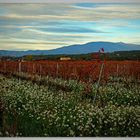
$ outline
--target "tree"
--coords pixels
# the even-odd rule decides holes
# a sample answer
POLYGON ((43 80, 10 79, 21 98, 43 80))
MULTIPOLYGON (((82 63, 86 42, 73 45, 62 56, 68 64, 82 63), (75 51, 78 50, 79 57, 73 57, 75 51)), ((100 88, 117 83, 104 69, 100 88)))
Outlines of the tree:
POLYGON ((33 56, 31 55, 27 55, 26 57, 25 55, 25 60, 28 61, 32 61, 33 60, 33 56))

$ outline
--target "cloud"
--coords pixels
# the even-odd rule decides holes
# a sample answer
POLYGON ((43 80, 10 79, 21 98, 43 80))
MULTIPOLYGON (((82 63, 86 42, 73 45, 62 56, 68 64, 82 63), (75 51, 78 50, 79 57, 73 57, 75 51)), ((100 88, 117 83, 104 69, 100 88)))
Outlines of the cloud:
POLYGON ((132 4, 124 3, 123 4, 117 3, 115 4, 113 3, 64 3, 58 4, 0 4, 0 44, 1 48, 5 48, 26 49, 49 49, 61 47, 66 45, 70 45, 79 43, 80 44, 92 41, 113 41, 138 42, 139 34, 140 26, 139 28, 140 20, 140 11, 139 4, 131 3, 132 4))
POLYGON ((93 4, 89 4, 92 6, 87 6, 88 4, 88 2, 86 6, 86 4, 82 4, 85 6, 76 6, 73 4, 37 4, 39 5, 33 4, 26 4, 22 6, 20 5, 3 5, 4 7, 8 9, 8 13, 0 16, 1 19, 7 19, 22 20, 22 19, 31 21, 32 20, 65 20, 63 19, 68 20, 91 21, 95 21, 103 19, 129 18, 133 19, 134 18, 140 18, 140 9, 138 4, 93 4), (85 7, 88 7, 88 9, 85 9, 85 7))

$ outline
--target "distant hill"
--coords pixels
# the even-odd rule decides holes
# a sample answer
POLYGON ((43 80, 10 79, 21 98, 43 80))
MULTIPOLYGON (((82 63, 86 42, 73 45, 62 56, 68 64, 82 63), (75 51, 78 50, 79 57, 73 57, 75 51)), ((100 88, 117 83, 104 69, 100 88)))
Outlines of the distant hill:
MULTIPOLYGON (((58 54, 54 55, 35 55, 31 56, 33 57, 33 60, 58 60, 62 57, 71 57, 73 61, 74 60, 93 60, 94 58, 92 56, 93 53, 89 53, 85 54, 81 54, 65 55, 58 54)), ((136 50, 134 51, 118 51, 107 53, 106 52, 107 60, 121 60, 119 61, 124 60, 140 60, 140 50, 136 50)), ((21 57, 26 60, 26 56, 21 57)), ((104 57, 100 57, 101 59, 104 57)))
POLYGON ((97 51, 101 48, 104 48, 105 52, 123 51, 138 50, 140 50, 140 45, 132 44, 128 44, 121 42, 114 43, 110 42, 88 42, 90 43, 83 44, 79 44, 75 45, 65 46, 60 48, 49 50, 36 50, 20 51, 14 51, 4 50, 0 50, 0 56, 18 56, 18 57, 26 55, 44 55, 61 54, 85 54, 95 52, 99 52, 97 51))
MULTIPOLYGON (((89 53, 85 54, 63 54, 47 55, 31 55, 18 57, 12 56, 0 56, 0 59, 3 60, 10 60, 15 61, 20 60, 22 59, 26 61, 37 60, 60 60, 61 57, 69 57, 73 60, 94 60, 93 55, 93 53, 89 53)), ((140 61, 140 50, 135 50, 133 51, 118 51, 106 53, 106 59, 109 60, 116 60, 120 61, 125 60, 136 60, 140 61)), ((103 59, 102 55, 100 58, 103 59)))

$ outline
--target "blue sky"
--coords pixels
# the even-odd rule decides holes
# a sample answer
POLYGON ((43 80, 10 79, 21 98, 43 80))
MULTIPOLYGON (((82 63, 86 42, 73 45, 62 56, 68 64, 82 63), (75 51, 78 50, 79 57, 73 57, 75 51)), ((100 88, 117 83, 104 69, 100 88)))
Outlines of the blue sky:
POLYGON ((132 43, 136 44, 140 44, 140 3, 114 3, 62 3, 30 4, 0 4, 0 49, 3 50, 46 50, 53 49, 69 45, 76 44, 81 44, 89 42, 101 41, 118 42, 132 43))

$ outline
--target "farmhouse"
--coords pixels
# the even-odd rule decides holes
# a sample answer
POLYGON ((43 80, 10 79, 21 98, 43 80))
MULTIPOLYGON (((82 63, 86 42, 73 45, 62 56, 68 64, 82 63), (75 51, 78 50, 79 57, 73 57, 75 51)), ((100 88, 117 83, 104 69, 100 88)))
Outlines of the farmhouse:
POLYGON ((69 57, 61 57, 60 60, 71 60, 71 58, 69 57))

